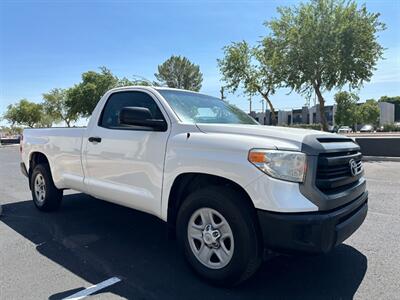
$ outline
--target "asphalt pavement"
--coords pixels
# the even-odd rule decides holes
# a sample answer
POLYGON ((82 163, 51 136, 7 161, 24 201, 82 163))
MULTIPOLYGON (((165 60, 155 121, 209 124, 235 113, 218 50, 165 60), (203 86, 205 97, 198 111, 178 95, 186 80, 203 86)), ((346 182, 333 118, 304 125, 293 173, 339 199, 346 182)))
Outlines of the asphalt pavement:
POLYGON ((20 172, 18 147, 14 146, 0 147, 0 203, 4 207, 0 220, 0 299, 62 299, 96 284, 117 277, 120 281, 94 293, 92 298, 99 299, 257 299, 400 299, 400 162, 364 162, 370 196, 368 216, 359 230, 343 244, 327 255, 313 256, 279 256, 266 261, 254 277, 240 286, 230 289, 213 287, 196 277, 185 262, 175 242, 168 240, 163 222, 152 216, 116 205, 101 201, 80 193, 67 192, 60 211, 53 213, 43 213, 36 210, 32 202, 27 180, 20 172))

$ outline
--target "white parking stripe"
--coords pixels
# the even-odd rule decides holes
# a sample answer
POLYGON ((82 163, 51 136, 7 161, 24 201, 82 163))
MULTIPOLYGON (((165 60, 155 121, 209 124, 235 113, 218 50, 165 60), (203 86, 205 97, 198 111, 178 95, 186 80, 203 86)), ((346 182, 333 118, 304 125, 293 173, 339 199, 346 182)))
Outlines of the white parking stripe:
POLYGON ((73 300, 77 300, 82 299, 98 291, 114 284, 121 281, 122 280, 117 277, 113 277, 109 279, 92 286, 89 287, 85 289, 63 299, 73 300))

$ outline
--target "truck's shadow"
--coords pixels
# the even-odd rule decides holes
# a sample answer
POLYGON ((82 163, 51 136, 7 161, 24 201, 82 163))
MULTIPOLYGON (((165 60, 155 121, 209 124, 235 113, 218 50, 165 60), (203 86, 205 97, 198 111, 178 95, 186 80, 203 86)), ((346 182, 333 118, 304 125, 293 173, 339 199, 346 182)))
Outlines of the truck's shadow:
MULTIPOLYGON (((206 284, 193 275, 185 263, 175 242, 167 240, 164 225, 157 218, 132 210, 97 200, 82 194, 66 195, 61 210, 55 213, 41 213, 34 208, 31 201, 27 201, 3 205, 3 214, 1 221, 37 245, 37 251, 77 275, 92 283, 97 283, 113 276, 119 276, 123 281, 111 287, 107 290, 120 296, 132 299, 230 299, 302 298, 306 299, 315 298, 352 298, 364 277, 367 267, 367 258, 351 246, 342 245, 328 255, 312 257, 277 257, 265 263, 261 269, 252 279, 240 286, 233 289, 221 289, 206 284)), ((76 289, 48 296, 52 299, 58 299, 74 293, 76 289)))

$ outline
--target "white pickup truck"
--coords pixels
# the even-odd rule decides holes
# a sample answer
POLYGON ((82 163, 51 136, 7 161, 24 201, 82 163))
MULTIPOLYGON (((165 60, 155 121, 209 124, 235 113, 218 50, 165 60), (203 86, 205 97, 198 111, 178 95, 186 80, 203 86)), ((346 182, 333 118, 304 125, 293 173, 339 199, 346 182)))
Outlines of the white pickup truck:
POLYGON ((33 200, 38 209, 45 211, 58 210, 65 189, 77 190, 95 197, 152 214, 165 221, 169 232, 176 236, 186 258, 196 273, 216 284, 234 285, 250 277, 258 268, 266 252, 328 252, 347 238, 361 225, 367 214, 367 193, 359 146, 351 139, 338 135, 316 131, 259 125, 256 121, 240 110, 217 98, 183 90, 154 87, 124 87, 108 91, 97 104, 87 128, 25 129, 21 143, 22 171, 28 178, 33 200))

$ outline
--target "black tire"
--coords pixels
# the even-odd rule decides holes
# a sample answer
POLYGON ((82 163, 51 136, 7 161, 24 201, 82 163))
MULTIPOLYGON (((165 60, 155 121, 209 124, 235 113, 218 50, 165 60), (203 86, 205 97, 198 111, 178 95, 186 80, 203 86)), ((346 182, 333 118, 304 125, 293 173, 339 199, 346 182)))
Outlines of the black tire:
POLYGON ((177 225, 177 234, 178 242, 182 248, 186 258, 190 265, 198 275, 215 285, 226 286, 233 286, 242 282, 247 279, 256 272, 262 261, 262 256, 263 250, 260 232, 254 208, 249 205, 246 199, 238 193, 231 189, 225 187, 215 186, 211 186, 206 188, 196 191, 189 195, 184 201, 178 212, 177 225), (188 228, 192 215, 201 208, 210 208, 216 211, 224 217, 230 226, 233 235, 234 247, 232 257, 227 265, 221 268, 217 269, 210 268, 200 262, 191 248, 188 233, 188 228))
POLYGON ((56 188, 53 181, 50 169, 48 164, 40 164, 35 166, 30 178, 30 183, 33 201, 35 205, 39 210, 44 211, 54 211, 59 209, 63 195, 63 191, 56 188), (43 198, 37 193, 37 189, 35 187, 35 180, 39 180, 39 179, 43 178, 44 184, 43 189, 44 191, 43 198))

